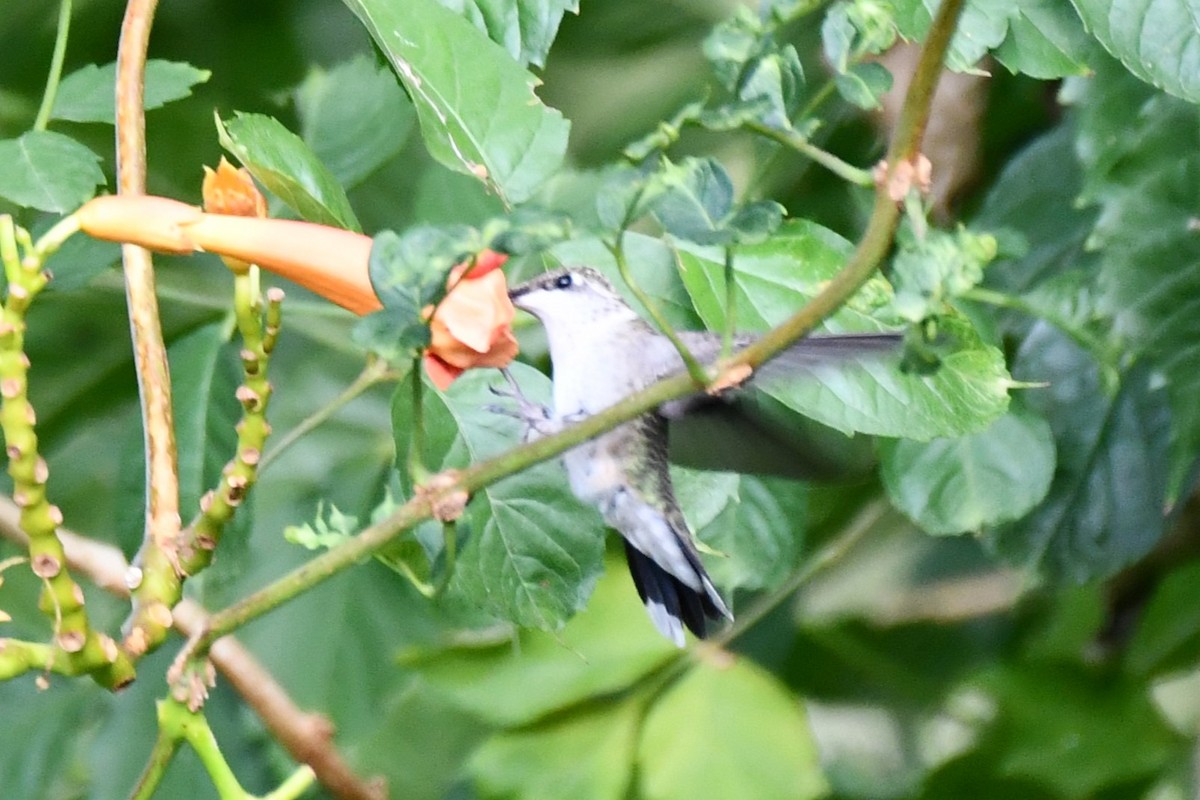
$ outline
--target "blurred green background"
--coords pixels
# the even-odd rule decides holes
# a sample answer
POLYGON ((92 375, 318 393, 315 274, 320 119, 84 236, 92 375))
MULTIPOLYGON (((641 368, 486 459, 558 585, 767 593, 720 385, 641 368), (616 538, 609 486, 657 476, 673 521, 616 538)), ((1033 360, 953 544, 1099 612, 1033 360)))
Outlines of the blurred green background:
MULTIPOLYGON (((558 640, 543 633, 470 642, 453 639, 462 610, 431 605, 397 574, 374 561, 333 579, 238 632, 301 706, 328 715, 338 727, 337 743, 362 775, 384 775, 395 798, 555 797, 1168 798, 1193 797, 1200 627, 1194 565, 1185 562, 1152 587, 1142 624, 1113 651, 1102 636, 1110 595, 1102 583, 1058 585, 1001 565, 978 537, 929 537, 889 506, 877 481, 805 491, 797 502, 797 533, 807 554, 850 529, 864 532, 839 559, 732 644, 739 663, 731 679, 717 656, 706 656, 680 681, 674 653, 650 634, 614 550, 594 601, 558 640), (726 780, 632 768, 638 747, 666 750, 686 748, 676 764, 710 763, 726 780), (803 703, 810 729, 796 729, 803 703)), ((31 386, 55 501, 71 528, 134 551, 141 536, 141 441, 123 292, 115 270, 74 280, 70 261, 30 319, 31 386)), ((295 91, 313 72, 374 51, 368 37, 345 6, 330 0, 179 0, 160 7, 149 54, 213 70, 191 98, 148 113, 149 191, 198 203, 201 167, 220 158, 212 113, 261 112, 299 130, 295 91)), ((718 0, 584 0, 582 17, 568 15, 548 59, 539 96, 571 120, 570 159, 579 168, 604 164, 699 92, 709 80, 700 42, 737 4, 718 0)), ((86 682, 55 678, 44 692, 28 677, 0 685, 0 793, 6 798, 126 797, 155 738, 154 700, 166 691, 162 676, 179 643, 173 641, 141 665, 139 682, 113 697, 86 682)), ((356 399, 267 470, 211 570, 188 588, 211 609, 241 597, 312 556, 281 537, 284 527, 313 519, 321 500, 365 519, 392 482, 391 385, 356 399)), ((1082 180, 1068 144, 1074 128, 1053 101, 1056 86, 995 69, 980 106, 969 111, 957 132, 979 145, 953 213, 1031 232, 1041 225, 1076 237, 1086 215, 1069 203, 1082 180), (1060 187, 1056 205, 1030 203, 1031 185, 1060 187)), ((202 422, 206 447, 190 455, 196 491, 222 464, 221 424, 235 417, 236 346, 222 343, 231 282, 217 258, 159 259, 164 326, 179 364, 223 351, 202 422)), ((362 368, 364 356, 350 339, 353 318, 290 286, 284 334, 272 366, 272 425, 285 432, 340 392, 362 368)), ((500 210, 479 185, 432 162, 414 129, 395 155, 350 193, 367 233, 425 222, 477 222, 500 210)), ((764 194, 854 240, 869 210, 869 194, 852 189, 798 156, 774 154, 743 136, 689 133, 679 150, 720 156, 741 186, 755 179, 764 194)), ((0 139, 26 131, 37 108, 53 43, 57 7, 36 0, 4 0, 0 15, 0 139)), ((247 789, 265 793, 290 769, 288 759, 227 684, 220 681, 206 709, 223 751, 247 789)), ((123 8, 110 0, 76 2, 65 71, 113 60, 123 8)), ((875 116, 836 104, 827 115, 821 145, 854 164, 869 165, 881 155, 885 134, 875 116)), ((0 630, 9 636, 46 636, 31 580, 12 572, 0 590, 0 605, 16 619, 0 630)), ((160 797, 216 797, 195 756, 185 747, 170 769, 160 797)), ((110 126, 55 123, 103 155, 106 175, 113 172, 110 126)), ((816 22, 789 30, 811 76, 823 72, 816 22)), ((120 603, 88 590, 97 624, 114 631, 125 614, 120 603)), ((90 257, 115 260, 115 248, 94 248, 90 257)), ((22 211, 20 224, 45 224, 22 211)))

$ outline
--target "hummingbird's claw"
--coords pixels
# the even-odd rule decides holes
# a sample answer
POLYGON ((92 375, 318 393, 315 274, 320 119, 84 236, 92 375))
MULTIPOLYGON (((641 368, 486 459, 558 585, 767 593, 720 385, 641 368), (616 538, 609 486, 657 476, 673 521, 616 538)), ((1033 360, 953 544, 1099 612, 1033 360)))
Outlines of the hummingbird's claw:
POLYGON ((515 409, 499 404, 490 404, 483 407, 485 411, 513 418, 524 423, 526 429, 522 440, 526 442, 557 432, 560 426, 556 423, 550 409, 543 405, 530 400, 525 396, 516 380, 507 369, 500 370, 508 384, 508 389, 492 385, 488 386, 489 393, 515 402, 515 409))

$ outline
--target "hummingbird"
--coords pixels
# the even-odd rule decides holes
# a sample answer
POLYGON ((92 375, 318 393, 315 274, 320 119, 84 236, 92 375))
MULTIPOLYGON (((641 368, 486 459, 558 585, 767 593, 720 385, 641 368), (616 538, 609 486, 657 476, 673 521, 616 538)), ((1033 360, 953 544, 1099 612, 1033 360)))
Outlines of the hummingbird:
MULTIPOLYGON (((632 580, 655 628, 681 648, 685 645, 684 627, 702 640, 709 620, 734 619, 702 563, 690 529, 676 499, 668 466, 671 460, 697 467, 818 477, 837 468, 821 459, 795 459, 788 469, 753 464, 753 455, 778 446, 780 437, 739 407, 741 392, 712 396, 702 393, 667 403, 566 452, 562 457, 572 492, 580 501, 597 507, 607 524, 621 534, 632 580), (692 455, 673 459, 676 440, 712 439, 715 433, 726 442, 715 448, 718 457, 692 455)), ((669 339, 640 317, 599 270, 575 265, 548 272, 509 290, 514 305, 538 318, 546 332, 552 369, 553 412, 525 400, 516 385, 511 386, 522 417, 534 432, 544 434, 597 413, 669 375, 683 371, 685 362, 669 339)), ((847 353, 868 353, 894 350, 900 339, 895 333, 807 337, 784 353, 784 361, 813 364, 847 353)), ((721 354, 722 336, 708 331, 679 331, 679 338, 701 364, 712 365, 721 354)), ((753 342, 755 336, 739 335, 732 338, 735 351, 753 342)))

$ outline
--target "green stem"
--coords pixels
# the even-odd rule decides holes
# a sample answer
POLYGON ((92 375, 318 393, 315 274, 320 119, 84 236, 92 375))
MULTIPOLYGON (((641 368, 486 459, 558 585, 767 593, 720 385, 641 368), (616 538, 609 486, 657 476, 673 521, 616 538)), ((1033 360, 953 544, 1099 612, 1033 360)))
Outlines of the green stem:
POLYGON ((823 83, 819 89, 812 95, 795 119, 802 121, 807 119, 836 91, 836 81, 832 78, 828 78, 823 83))
POLYGON ((412 422, 410 428, 411 436, 406 461, 409 477, 414 485, 424 483, 430 475, 422 460, 424 449, 423 399, 422 356, 418 354, 413 361, 410 377, 411 388, 412 422))
POLYGON ((389 368, 385 360, 370 355, 362 371, 342 393, 307 417, 278 440, 275 445, 262 459, 259 466, 259 474, 303 437, 328 420, 343 407, 372 387, 384 381, 398 379, 399 374, 389 368))
MULTIPOLYGON (((257 266, 241 274, 235 274, 234 314, 242 343, 243 382, 236 393, 244 411, 236 427, 237 437, 234 453, 222 471, 217 484, 202 499, 199 514, 182 533, 180 549, 180 565, 185 575, 193 575, 207 567, 226 526, 258 479, 261 454, 270 430, 266 416, 273 390, 268 379, 271 352, 280 323, 283 294, 278 288, 270 290, 267 297, 266 326, 257 266)), ((171 608, 179 598, 180 583, 160 599, 171 608)))
POLYGON ((53 109, 61 79, 70 25, 71 11, 71 0, 61 0, 54 47, 50 69, 40 106, 33 124, 33 130, 42 131, 47 128, 53 109))
POLYGON ((280 786, 267 794, 262 796, 262 800, 294 800, 304 794, 308 789, 314 785, 316 778, 315 772, 308 765, 303 765, 295 770, 280 786))
POLYGON ((146 766, 133 791, 130 796, 131 800, 149 800, 153 796, 161 781, 167 767, 180 746, 180 739, 170 734, 161 726, 146 766))
POLYGON ((884 498, 876 498, 861 509, 845 529, 813 555, 805 559, 805 563, 781 585, 768 594, 761 597, 747 610, 739 613, 734 623, 709 640, 715 646, 723 647, 751 628, 820 573, 839 562, 870 532, 890 508, 884 498))
POLYGON ((869 187, 875 185, 871 172, 854 166, 842 160, 830 153, 815 146, 806 138, 794 130, 781 130, 756 121, 749 121, 744 124, 745 128, 805 155, 848 182, 860 186, 869 187))
POLYGON ((29 566, 42 581, 41 609, 53 623, 53 647, 47 650, 10 641, 0 651, 0 672, 11 675, 13 669, 38 667, 66 674, 91 672, 99 683, 113 689, 134 679, 133 664, 118 649, 115 642, 91 628, 82 590, 69 573, 64 547, 57 532, 62 520, 62 512, 47 499, 48 465, 40 454, 35 411, 28 398, 29 361, 23 349, 27 330, 26 313, 48 281, 41 258, 28 233, 16 227, 9 215, 0 216, 0 255, 8 285, 0 312, 0 419, 14 503, 20 508, 19 525, 28 537, 29 566))
MULTIPOLYGON (((410 527, 431 516, 431 495, 416 496, 383 520, 253 594, 213 615, 206 630, 188 646, 204 652, 214 640, 258 617, 374 553, 410 527)), ((550 458, 661 405, 667 401, 695 391, 695 380, 687 373, 668 377, 602 411, 552 435, 521 446, 456 473, 456 479, 442 491, 470 493, 550 458)), ((885 184, 877 187, 877 200, 863 239, 848 263, 825 290, 792 317, 753 346, 739 352, 729 363, 756 366, 789 346, 849 298, 869 278, 886 253, 898 215, 897 204, 888 198, 885 184)), ((963 0, 945 0, 940 7, 913 78, 889 154, 889 166, 914 158, 942 59, 963 0)))
POLYGON ((455 522, 451 521, 443 523, 444 560, 442 576, 434 590, 435 595, 440 595, 444 592, 453 576, 456 564, 457 536, 457 527, 455 522))
POLYGON ((1035 306, 1021 297, 981 287, 975 287, 961 294, 962 299, 1020 312, 1031 317, 1044 319, 1060 330, 1082 348, 1098 356, 1106 355, 1106 346, 1102 339, 1088 334, 1064 316, 1056 313, 1051 309, 1035 306))
POLYGON ((36 257, 43 261, 58 250, 65 241, 80 230, 80 223, 76 215, 71 214, 58 221, 39 239, 33 249, 36 257))
POLYGON ((175 735, 186 739, 198 756, 205 768, 221 800, 246 800, 250 797, 241 786, 223 754, 203 713, 190 711, 184 704, 168 699, 159 701, 159 722, 175 735), (165 723, 164 716, 168 718, 165 723))
POLYGON ((725 305, 725 321, 722 340, 721 358, 726 358, 732 353, 733 335, 736 329, 736 293, 733 252, 733 246, 726 246, 724 253, 725 305))
POLYGON ((628 265, 623 246, 624 226, 618 233, 614 243, 605 243, 607 248, 613 256, 623 281, 650 316, 656 326, 668 339, 678 352, 694 384, 703 387, 710 383, 711 377, 706 370, 692 354, 650 297, 644 292, 634 279, 628 265))

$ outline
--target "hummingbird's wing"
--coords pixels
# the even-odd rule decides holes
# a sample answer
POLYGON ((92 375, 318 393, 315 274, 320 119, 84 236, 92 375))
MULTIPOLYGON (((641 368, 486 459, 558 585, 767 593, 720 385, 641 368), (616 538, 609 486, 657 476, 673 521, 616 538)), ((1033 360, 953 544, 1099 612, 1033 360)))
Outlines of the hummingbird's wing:
MULTIPOLYGON (((671 462, 691 468, 768 475, 805 480, 842 480, 866 473, 874 462, 873 446, 867 437, 850 437, 802 416, 757 388, 782 380, 820 379, 820 373, 851 361, 899 356, 902 335, 882 333, 811 336, 799 341, 756 371, 746 386, 715 397, 700 393, 668 402, 658 410, 669 422, 669 454, 671 462)), ((720 337, 709 332, 683 332, 680 337, 701 362, 714 361, 720 353, 720 337)), ((683 369, 681 360, 666 338, 659 337, 649 349, 664 375, 683 369)), ((743 335, 734 338, 734 351, 750 344, 758 337, 743 335)))

